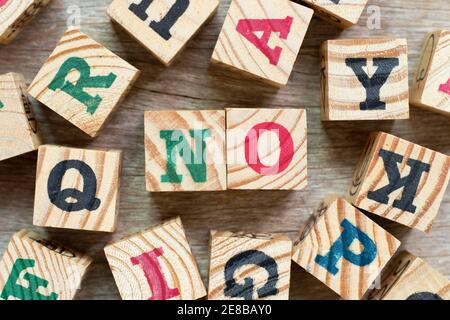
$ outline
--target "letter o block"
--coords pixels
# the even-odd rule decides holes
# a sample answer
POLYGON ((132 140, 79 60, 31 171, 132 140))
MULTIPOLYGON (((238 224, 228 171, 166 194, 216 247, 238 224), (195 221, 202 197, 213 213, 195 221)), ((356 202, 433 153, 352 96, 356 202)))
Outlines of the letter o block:
POLYGON ((409 119, 408 67, 407 44, 406 39, 350 39, 348 40, 330 40, 323 43, 321 49, 322 70, 321 75, 322 99, 322 121, 349 120, 372 120, 409 119))
POLYGON ((230 7, 212 57, 212 62, 230 68, 278 87, 286 85, 294 65, 313 13, 311 9, 305 7, 287 0, 232 0, 230 7))
POLYGON ((122 299, 127 300, 195 300, 206 296, 206 290, 202 281, 196 262, 189 246, 181 220, 177 218, 165 222, 140 233, 129 236, 105 247, 105 253, 122 299))
POLYGON ((333 195, 328 195, 316 211, 294 244, 293 255, 292 259, 303 268, 325 284, 344 299, 349 300, 360 300, 378 275, 400 246, 400 242, 346 201, 333 195))
POLYGON ((292 243, 287 236, 280 234, 262 234, 236 233, 225 231, 211 231, 210 246, 209 289, 208 300, 288 300, 289 295, 292 243))
POLYGON ((128 92, 140 73, 137 69, 77 29, 69 29, 64 35, 31 84, 29 90, 30 95, 51 109, 89 135, 95 137, 99 132, 108 118, 128 92))
POLYGON ((228 189, 301 190, 307 186, 307 150, 306 113, 305 109, 226 109, 227 135, 228 189))
POLYGON ((34 216, 33 223, 37 226, 107 232, 114 232, 116 228, 118 219, 118 208, 119 178, 121 166, 121 151, 104 151, 70 148, 58 146, 44 145, 39 148, 38 156, 34 216))
POLYGON ((347 194, 347 200, 357 207, 385 218, 424 232, 429 232, 436 217, 450 178, 450 157, 383 132, 378 132, 372 134, 367 144, 353 177, 352 184, 347 194))

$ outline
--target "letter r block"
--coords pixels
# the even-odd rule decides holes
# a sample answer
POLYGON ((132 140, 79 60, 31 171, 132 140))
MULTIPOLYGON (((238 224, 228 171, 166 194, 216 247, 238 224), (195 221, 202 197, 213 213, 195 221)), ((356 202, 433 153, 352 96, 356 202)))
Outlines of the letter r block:
POLYGON ((110 150, 106 151, 69 148, 60 146, 44 145, 39 148, 38 157, 33 224, 37 226, 107 232, 114 232, 116 228, 118 219, 119 179, 121 167, 121 151, 110 150))
POLYGON ((347 194, 347 200, 357 207, 385 218, 424 232, 429 232, 436 217, 450 178, 450 157, 389 134, 381 132, 372 133, 354 174, 352 184, 347 194))
POLYGON ((340 40, 328 40, 321 45, 321 85, 322 121, 409 119, 408 67, 407 44, 405 39, 344 39, 340 40))
POLYGON ((263 234, 237 233, 226 231, 211 231, 210 238, 209 290, 208 295, 208 300, 288 300, 289 295, 292 243, 288 237, 282 234, 263 234))
POLYGON ((329 195, 325 198, 295 242, 292 259, 299 265, 318 279, 346 300, 360 300, 365 293, 384 267, 394 254, 400 245, 400 242, 387 232, 346 201, 333 195, 329 195))
POLYGON ((48 240, 37 234, 24 229, 13 235, 0 263, 0 300, 72 300, 79 289, 82 281, 92 261, 90 257, 81 254, 70 249, 66 248, 55 242, 48 240))
POLYGON ((232 0, 230 7, 212 57, 212 62, 230 68, 278 87, 286 85, 294 65, 313 13, 311 9, 286 0, 232 0))
POLYGON ((122 299, 127 300, 194 300, 202 298, 207 294, 194 257, 192 253, 180 218, 175 218, 142 232, 124 238, 105 247, 105 253, 122 299))
POLYGON ((53 52, 44 64, 29 87, 29 94, 92 137, 97 135, 111 114, 121 102, 141 72, 85 34, 76 29, 68 29, 53 52))

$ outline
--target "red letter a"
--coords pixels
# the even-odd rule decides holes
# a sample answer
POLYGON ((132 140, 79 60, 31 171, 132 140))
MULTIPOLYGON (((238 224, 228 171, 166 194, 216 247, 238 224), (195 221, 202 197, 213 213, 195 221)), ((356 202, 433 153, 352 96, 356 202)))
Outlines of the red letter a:
POLYGON ((449 95, 450 95, 450 77, 447 82, 448 83, 442 84, 440 85, 439 90, 440 91, 445 93, 449 95))

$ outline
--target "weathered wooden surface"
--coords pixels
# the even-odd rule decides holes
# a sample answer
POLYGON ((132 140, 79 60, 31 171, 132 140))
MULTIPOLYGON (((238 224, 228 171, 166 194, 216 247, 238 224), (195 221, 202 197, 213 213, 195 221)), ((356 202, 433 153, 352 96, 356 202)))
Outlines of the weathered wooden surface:
MULTIPOLYGON (((83 31, 144 72, 134 88, 98 137, 94 141, 50 110, 35 102, 36 114, 45 142, 79 147, 123 149, 124 153, 120 200, 120 221, 118 231, 112 235, 60 230, 48 230, 52 237, 94 257, 95 263, 81 289, 78 299, 117 299, 119 296, 103 252, 104 244, 128 234, 139 231, 163 220, 180 215, 205 281, 208 265, 208 240, 210 228, 242 229, 257 232, 287 232, 292 238, 327 192, 344 194, 370 131, 383 130, 450 156, 449 128, 450 118, 413 108, 410 120, 378 122, 353 122, 321 123, 320 118, 320 83, 319 46, 322 41, 334 38, 381 36, 404 37, 409 40, 410 74, 412 76, 426 32, 441 28, 450 29, 450 6, 447 0, 371 0, 368 5, 377 5, 381 8, 382 30, 369 30, 366 25, 368 15, 365 11, 358 25, 343 32, 322 20, 314 19, 307 34, 288 86, 279 90, 244 79, 237 75, 208 64, 230 0, 223 0, 218 13, 188 47, 173 66, 165 68, 119 28, 112 25, 106 15, 106 8, 110 0, 81 1, 56 0, 29 24, 11 45, 0 48, 0 74, 12 71, 23 73, 29 84, 64 32, 70 15, 67 8, 81 8, 81 27, 83 31), (144 111, 163 109, 211 109, 252 106, 265 107, 306 107, 308 114, 308 162, 309 184, 307 190, 298 192, 274 191, 240 191, 151 194, 145 191, 144 166, 144 111)), ((36 152, 0 163, 0 251, 3 253, 12 234, 25 227, 30 227, 32 222, 36 160, 36 152)), ((374 218, 404 243, 402 247, 423 258, 444 275, 450 278, 450 190, 446 191, 439 215, 430 234, 425 235, 397 224, 374 218)), ((291 287, 291 299, 315 298, 324 299, 338 297, 317 280, 293 264, 291 287)))

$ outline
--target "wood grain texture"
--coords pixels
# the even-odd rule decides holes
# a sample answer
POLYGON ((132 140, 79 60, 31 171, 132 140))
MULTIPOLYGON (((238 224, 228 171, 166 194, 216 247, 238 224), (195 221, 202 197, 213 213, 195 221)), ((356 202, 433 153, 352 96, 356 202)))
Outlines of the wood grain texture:
MULTIPOLYGON (((415 108, 411 108, 411 119, 404 121, 320 122, 320 64, 319 45, 326 40, 340 38, 395 37, 408 38, 411 80, 418 60, 425 35, 439 28, 450 30, 448 1, 398 0, 371 0, 367 3, 381 8, 381 30, 371 30, 366 27, 368 16, 365 10, 357 25, 343 31, 318 19, 313 20, 307 33, 288 85, 279 90, 209 65, 209 61, 228 10, 231 1, 223 0, 217 13, 212 20, 187 47, 180 58, 168 69, 119 28, 114 28, 105 12, 112 0, 57 0, 36 16, 11 45, 0 48, 0 74, 14 71, 24 74, 26 81, 30 83, 59 40, 69 18, 68 8, 76 4, 81 10, 81 29, 144 72, 121 107, 111 116, 111 120, 96 139, 91 139, 53 112, 32 99, 40 129, 47 143, 94 149, 123 149, 123 173, 121 179, 120 219, 116 234, 90 233, 60 229, 43 229, 52 238, 89 254, 96 259, 78 295, 77 299, 121 299, 104 255, 103 249, 107 243, 180 215, 204 281, 208 281, 209 252, 208 247, 210 229, 248 230, 257 233, 286 233, 293 238, 306 222, 325 194, 332 192, 343 194, 347 190, 360 155, 371 131, 385 131, 448 155, 450 151, 448 132, 450 120, 438 114, 415 108), (270 191, 240 191, 169 193, 150 193, 145 190, 144 111, 171 110, 177 109, 204 110, 231 108, 255 108, 306 108, 308 118, 308 187, 300 192, 270 191)), ((5 250, 13 233, 32 224, 37 156, 35 152, 0 162, 0 251, 5 250)), ((446 191, 432 231, 427 235, 374 215, 369 216, 402 242, 402 248, 422 258, 446 277, 450 279, 450 215, 450 192, 446 191)), ((290 299, 335 299, 339 296, 293 262, 291 270, 290 299)))
MULTIPOLYGON (((439 208, 450 179, 450 157, 400 138, 383 132, 378 132, 372 134, 355 172, 352 184, 346 198, 357 207, 383 217, 425 232, 430 232, 434 221, 439 211, 439 208), (388 200, 385 204, 368 195, 388 185, 402 184, 401 179, 415 174, 418 180, 417 187, 412 187, 412 207, 395 203, 404 198, 405 187, 395 188, 388 193, 388 200), (385 161, 381 154, 384 150, 399 155, 400 161, 392 160, 394 156, 387 158, 390 164, 397 168, 400 176, 397 180, 394 175, 387 172, 385 161), (418 168, 417 160, 429 167, 427 171, 416 171, 411 168, 418 168)), ((407 183, 411 186, 416 185, 411 181, 407 183)))
POLYGON ((95 137, 101 129, 110 115, 121 102, 139 75, 140 71, 77 29, 70 28, 64 35, 33 81, 29 88, 30 95, 66 119, 89 135, 95 137), (99 80, 94 80, 94 77, 101 77, 99 80), (78 89, 69 89, 73 87, 78 89))
POLYGON ((112 232, 116 230, 119 214, 118 207, 122 151, 113 150, 93 150, 63 147, 59 146, 43 145, 39 148, 36 175, 36 186, 33 224, 39 226, 107 232, 112 232), (57 205, 50 195, 50 191, 60 193, 66 191, 63 201, 68 204, 81 202, 79 192, 84 193, 89 202, 80 208, 72 209, 57 205), (83 167, 70 164, 66 161, 75 161, 89 167, 93 174, 92 180, 88 180, 89 176, 83 167), (52 178, 52 176, 62 163, 63 177, 52 178), (87 191, 87 184, 92 187, 95 183, 96 190, 87 191), (89 207, 94 201, 98 204, 94 207, 89 207), (58 178, 60 179, 60 188, 54 189, 58 185, 58 178), (49 179, 53 180, 50 185, 49 179))
POLYGON ((145 144, 146 166, 145 173, 147 190, 152 192, 165 191, 218 191, 226 189, 225 131, 225 111, 215 110, 193 111, 149 111, 145 113, 145 144), (169 136, 165 137, 161 136, 163 131, 171 131, 169 136), (169 169, 169 162, 173 163, 173 172, 169 169), (168 144, 176 144, 171 148, 168 144))
POLYGON ((49 300, 72 300, 79 289, 82 281, 92 261, 90 257, 64 247, 55 242, 50 241, 33 232, 23 229, 13 235, 0 263, 0 289, 1 295, 0 300, 48 300, 48 296, 53 298, 49 300), (37 295, 33 297, 34 292, 31 286, 36 286, 37 295), (28 264, 22 260, 30 260, 28 264), (41 279, 39 280, 34 278, 35 276, 41 279))
POLYGON ((450 281, 432 267, 426 262, 420 258, 413 255, 408 252, 402 252, 393 260, 389 264, 383 272, 380 288, 371 291, 368 295, 368 300, 450 300, 450 281))
POLYGON ((139 4, 142 0, 114 0, 108 8, 108 15, 128 32, 155 56, 159 60, 168 67, 180 53, 195 34, 197 34, 202 26, 215 14, 219 5, 219 0, 190 0, 186 9, 180 17, 176 21, 170 29, 170 39, 165 39, 149 26, 154 20, 158 22, 166 16, 171 8, 175 5, 182 7, 180 4, 176 4, 172 1, 162 0, 152 1, 148 9, 146 10, 147 18, 143 20, 134 14, 129 8, 131 4, 139 4))
POLYGON ((28 99, 25 80, 22 74, 9 73, 0 76, 0 161, 20 155, 37 149, 42 142, 31 105, 28 99))
POLYGON ((136 234, 128 236, 105 247, 105 253, 122 299, 129 300, 158 300, 165 296, 170 299, 181 300, 195 300, 206 296, 206 290, 201 278, 196 261, 192 253, 180 218, 175 218, 136 234), (162 292, 161 286, 154 272, 145 269, 149 268, 138 264, 132 260, 146 253, 158 251, 159 256, 155 257, 160 271, 169 290, 176 291, 169 296, 162 292), (151 292, 154 287, 155 292, 151 292))
POLYGON ((254 190, 303 190, 307 185, 307 142, 306 111, 302 109, 237 109, 227 109, 227 183, 229 189, 254 190))
POLYGON ((347 40, 328 40, 321 46, 322 62, 322 119, 327 121, 338 120, 375 120, 398 119, 409 119, 408 65, 408 59, 406 39, 349 39, 347 40), (374 90, 380 80, 375 80, 375 74, 382 66, 375 66, 375 59, 382 58, 382 59, 391 58, 398 59, 398 65, 391 70, 381 72, 388 75, 385 83, 381 86, 379 94, 379 101, 386 104, 383 109, 371 110, 363 110, 360 104, 368 99, 368 93, 356 73, 347 63, 347 59, 367 59, 363 70, 369 78, 374 79, 370 84, 371 90, 374 90))
POLYGON ((420 61, 417 67, 415 75, 412 82, 410 98, 413 105, 420 107, 446 115, 450 117, 450 32, 445 30, 440 30, 428 34, 423 45, 420 61))
POLYGON ((288 237, 282 234, 253 234, 242 232, 218 231, 212 230, 210 236, 210 256, 208 298, 210 300, 258 300, 287 300, 289 295, 292 243, 288 237))
MULTIPOLYGON (((344 299, 351 300, 357 300, 361 299, 384 267, 400 246, 401 242, 343 199, 329 194, 324 200, 313 215, 309 222, 294 243, 293 260, 310 273, 327 285, 344 299), (353 226, 361 231, 372 240, 376 247, 375 256, 367 265, 360 266, 351 262, 343 256, 336 263, 337 271, 334 275, 329 269, 333 262, 333 258, 329 258, 327 268, 317 262, 317 256, 326 257, 334 245, 341 237, 345 229, 344 221, 348 221, 353 226)), ((358 236, 349 248, 352 252, 367 255, 368 248, 364 247, 363 237, 358 236)), ((340 247, 340 252, 348 249, 340 247)), ((333 251, 333 255, 338 253, 333 251)))
POLYGON ((221 32, 217 41, 211 61, 259 79, 276 86, 285 86, 288 81, 310 22, 313 13, 311 9, 305 7, 286 0, 233 0, 230 7, 221 32), (261 46, 269 47, 271 52, 277 48, 281 49, 278 61, 271 61, 267 55, 253 43, 248 40, 238 29, 239 24, 244 19, 292 19, 286 32, 281 32, 282 28, 275 27, 275 23, 255 30, 248 21, 244 24, 252 34, 259 32, 268 33, 257 37, 262 37, 256 43, 268 43, 261 46), (277 32, 272 32, 272 28, 276 28, 277 32))

